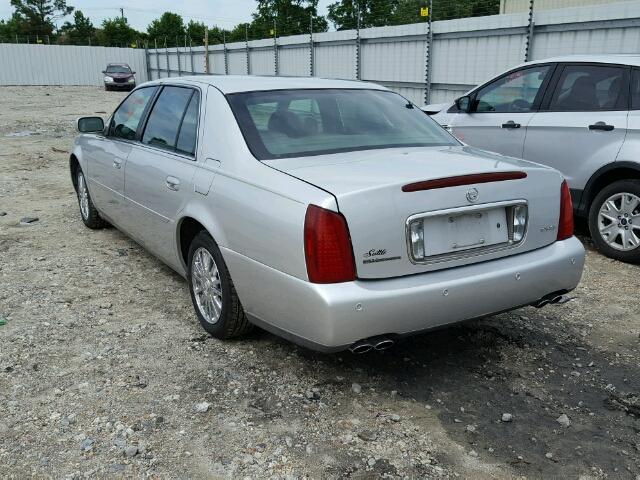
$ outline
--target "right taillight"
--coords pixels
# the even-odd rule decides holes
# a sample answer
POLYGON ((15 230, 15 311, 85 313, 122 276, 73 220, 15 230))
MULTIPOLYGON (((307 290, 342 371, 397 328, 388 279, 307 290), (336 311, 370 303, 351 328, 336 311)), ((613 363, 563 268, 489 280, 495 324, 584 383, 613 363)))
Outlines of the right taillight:
POLYGON ((309 281, 315 283, 337 283, 355 280, 355 263, 350 238, 346 221, 341 214, 313 205, 309 205, 306 212, 304 228, 304 245, 307 270, 309 281))
POLYGON ((568 185, 565 179, 561 186, 560 214, 558 228, 557 240, 564 240, 573 236, 574 226, 572 201, 568 185))

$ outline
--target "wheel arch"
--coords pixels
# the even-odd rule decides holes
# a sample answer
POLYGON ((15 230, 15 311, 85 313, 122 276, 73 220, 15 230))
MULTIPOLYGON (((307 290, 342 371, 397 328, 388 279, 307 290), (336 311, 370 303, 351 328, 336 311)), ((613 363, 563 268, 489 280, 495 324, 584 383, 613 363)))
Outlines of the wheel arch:
POLYGON ((178 257, 186 274, 188 270, 188 254, 190 245, 197 234, 201 231, 206 231, 213 239, 215 243, 219 245, 224 244, 224 238, 213 220, 208 213, 204 215, 198 215, 197 212, 189 211, 185 211, 181 217, 177 222, 176 235, 176 242, 178 257))
POLYGON ((631 179, 640 179, 640 163, 623 161, 621 162, 613 162, 602 167, 593 174, 586 185, 580 200, 577 210, 581 216, 588 216, 589 210, 594 199, 600 190, 615 181, 631 179))
POLYGON ((72 183, 76 192, 77 192, 77 176, 78 172, 81 168, 80 163, 76 155, 72 153, 70 156, 69 163, 70 172, 72 183))

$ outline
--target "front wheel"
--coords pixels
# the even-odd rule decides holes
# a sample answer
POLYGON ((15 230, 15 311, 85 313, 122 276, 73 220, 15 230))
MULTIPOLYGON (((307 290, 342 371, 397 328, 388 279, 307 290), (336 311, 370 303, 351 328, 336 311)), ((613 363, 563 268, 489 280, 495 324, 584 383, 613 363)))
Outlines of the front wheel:
POLYGON ((221 339, 226 339, 243 335, 253 329, 247 318, 240 302, 228 270, 221 253, 212 237, 207 232, 202 231, 195 237, 190 246, 188 257, 188 280, 192 301, 201 326, 214 337, 221 339))
POLYGON ((623 180, 612 183, 601 190, 592 203, 589 215, 589 229, 596 248, 606 256, 625 262, 640 263, 640 180, 623 180))
POLYGON ((98 229, 106 227, 106 222, 101 218, 99 213, 93 203, 87 187, 86 180, 82 171, 78 170, 76 177, 77 183, 77 194, 80 212, 83 223, 90 229, 98 229))

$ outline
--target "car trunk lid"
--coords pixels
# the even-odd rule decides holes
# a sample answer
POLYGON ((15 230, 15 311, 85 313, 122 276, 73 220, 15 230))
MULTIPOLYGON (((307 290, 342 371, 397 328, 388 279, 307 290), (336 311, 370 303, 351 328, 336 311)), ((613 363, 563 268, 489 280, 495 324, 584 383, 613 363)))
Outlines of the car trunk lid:
POLYGON ((555 241, 559 210, 561 177, 556 171, 536 164, 481 151, 468 147, 431 147, 371 150, 328 155, 272 160, 268 162, 272 167, 332 193, 336 199, 339 210, 347 220, 359 278, 387 278, 458 266, 493 259, 542 247, 555 241), (509 221, 516 205, 526 205, 529 221, 526 234, 520 243, 510 242, 509 221), (420 258, 413 249, 411 226, 415 219, 422 221, 419 227, 423 235, 424 258, 420 258))

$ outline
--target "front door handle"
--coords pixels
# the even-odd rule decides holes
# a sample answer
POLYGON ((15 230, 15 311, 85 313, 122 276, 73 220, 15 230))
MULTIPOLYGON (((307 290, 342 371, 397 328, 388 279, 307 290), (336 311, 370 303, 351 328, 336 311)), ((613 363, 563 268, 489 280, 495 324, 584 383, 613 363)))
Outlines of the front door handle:
POLYGON ((604 122, 600 121, 588 126, 589 130, 593 130, 610 131, 614 130, 614 125, 609 125, 604 122))
POLYGON ((521 127, 522 126, 518 123, 515 123, 515 122, 511 120, 507 122, 502 124, 502 128, 505 129, 516 129, 521 127))
POLYGON ((122 161, 117 159, 113 161, 113 167, 117 169, 121 169, 122 165, 122 161))
POLYGON ((171 190, 175 191, 179 191, 180 181, 177 177, 168 176, 166 179, 166 187, 171 190))

